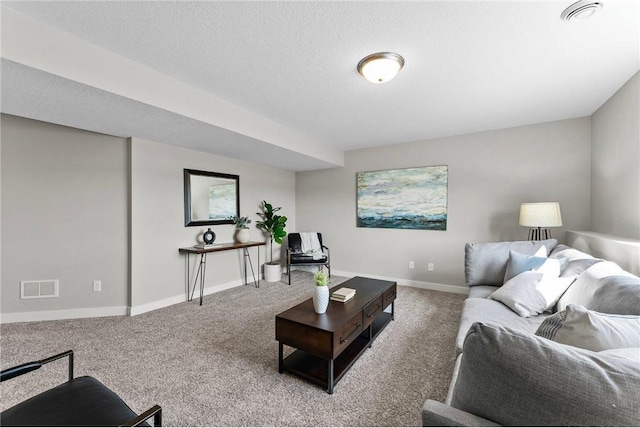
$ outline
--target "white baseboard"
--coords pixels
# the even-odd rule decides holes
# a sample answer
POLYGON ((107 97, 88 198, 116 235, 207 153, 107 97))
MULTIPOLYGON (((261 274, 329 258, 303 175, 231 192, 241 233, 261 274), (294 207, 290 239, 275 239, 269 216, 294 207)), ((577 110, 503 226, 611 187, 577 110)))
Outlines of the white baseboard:
MULTIPOLYGON (((129 315, 133 316, 159 309, 187 301, 186 293, 184 293, 167 298, 151 302, 136 306, 130 306, 128 313, 129 315)), ((219 284, 214 286, 204 287, 203 295, 208 295, 225 290, 239 286, 244 284, 243 280, 236 280, 223 284, 219 284)), ((197 289, 193 297, 194 301, 199 300, 199 292, 197 289)), ((250 281, 248 286, 254 286, 250 281)))
MULTIPOLYGON (((13 313, 4 313, 0 314, 0 324, 7 323, 25 322, 46 321, 68 319, 101 317, 129 315, 133 316, 187 301, 186 293, 137 306, 131 307, 101 307, 46 311, 40 311, 13 313)), ((208 295, 228 289, 236 287, 245 284, 241 279, 227 283, 208 287, 204 289, 203 295, 208 295)), ((199 293, 194 294, 194 301, 199 300, 199 293)), ((253 286, 251 282, 249 286, 253 286)))
POLYGON ((342 271, 332 270, 332 273, 338 276, 344 276, 348 277, 359 276, 383 280, 396 282, 400 285, 404 285, 419 288, 453 293, 462 294, 468 294, 468 287, 464 286, 465 287, 451 285, 434 283, 412 280, 375 275, 342 271))
MULTIPOLYGON (((0 324, 7 323, 43 321, 82 318, 86 318, 129 315, 134 316, 187 301, 186 293, 181 294, 136 306, 126 307, 105 307, 70 309, 66 310, 40 311, 13 313, 0 313, 0 324)), ((333 275, 349 277, 359 276, 396 282, 403 285, 419 288, 462 294, 468 294, 468 287, 448 285, 368 274, 333 270, 333 275)), ((241 279, 226 283, 204 288, 203 295, 208 295, 239 286, 245 285, 241 279)), ((199 293, 195 294, 194 301, 199 300, 199 293)), ((253 286, 250 282, 248 286, 253 286)))
POLYGON ((46 321, 67 319, 86 318, 114 316, 118 316, 127 315, 129 309, 125 306, 118 306, 114 307, 106 307, 84 308, 60 310, 24 312, 12 313, 4 313, 0 314, 0 324, 23 322, 46 321))

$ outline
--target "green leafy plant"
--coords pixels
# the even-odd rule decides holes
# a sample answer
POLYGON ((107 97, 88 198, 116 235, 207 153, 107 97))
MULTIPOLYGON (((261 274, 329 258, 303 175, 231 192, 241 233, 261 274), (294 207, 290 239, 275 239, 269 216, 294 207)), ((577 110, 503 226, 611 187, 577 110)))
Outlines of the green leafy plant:
POLYGON ((233 221, 235 225, 236 229, 249 229, 249 224, 251 223, 251 219, 245 216, 245 217, 232 216, 228 218, 233 221))
POLYGON ((329 282, 329 278, 327 274, 323 271, 317 271, 314 275, 315 282, 316 286, 327 286, 329 282))
POLYGON ((275 214, 276 212, 281 210, 281 207, 275 207, 263 200, 262 205, 262 212, 256 213, 264 220, 256 222, 256 226, 267 233, 270 238, 270 244, 271 248, 270 252, 271 256, 271 260, 270 264, 273 264, 273 244, 274 240, 277 244, 282 244, 283 240, 287 233, 285 230, 287 218, 288 217, 275 214))

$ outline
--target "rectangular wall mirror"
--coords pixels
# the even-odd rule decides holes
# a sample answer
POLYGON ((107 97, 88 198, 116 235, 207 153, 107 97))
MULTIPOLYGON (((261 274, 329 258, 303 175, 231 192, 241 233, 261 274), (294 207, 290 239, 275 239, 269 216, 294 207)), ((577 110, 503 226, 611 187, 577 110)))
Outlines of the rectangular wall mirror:
POLYGON ((184 169, 184 194, 185 226, 195 226, 225 224, 233 224, 233 220, 228 219, 232 216, 239 216, 240 209, 239 204, 239 175, 234 175, 188 169, 184 169))

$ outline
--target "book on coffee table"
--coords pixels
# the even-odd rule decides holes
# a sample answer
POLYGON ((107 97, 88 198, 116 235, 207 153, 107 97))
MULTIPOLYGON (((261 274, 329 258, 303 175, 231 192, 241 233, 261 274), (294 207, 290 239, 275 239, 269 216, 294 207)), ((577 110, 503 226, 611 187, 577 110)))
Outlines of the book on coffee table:
POLYGON ((349 297, 345 299, 337 297, 330 297, 330 300, 343 303, 347 303, 346 302, 351 300, 356 295, 354 294, 349 297))
POLYGON ((345 301, 349 300, 354 297, 356 293, 356 289, 346 288, 348 287, 343 287, 339 289, 332 293, 331 298, 333 300, 347 302, 345 301))

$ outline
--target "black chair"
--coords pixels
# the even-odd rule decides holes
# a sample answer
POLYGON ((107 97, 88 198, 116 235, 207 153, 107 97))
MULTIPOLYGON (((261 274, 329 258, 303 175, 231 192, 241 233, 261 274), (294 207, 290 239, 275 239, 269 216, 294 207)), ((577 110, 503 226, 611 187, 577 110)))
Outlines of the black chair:
POLYGON ((42 360, 31 362, 1 371, 0 383, 38 369, 45 364, 68 356, 69 360, 68 381, 18 404, 0 413, 0 426, 149 426, 146 422, 149 418, 153 417, 154 426, 162 426, 162 410, 160 406, 155 405, 138 416, 119 396, 93 377, 85 376, 74 378, 73 373, 73 352, 71 350, 42 360))
POLYGON ((313 255, 304 253, 303 254, 300 233, 291 233, 287 234, 288 240, 286 255, 288 278, 288 283, 291 284, 291 267, 304 265, 309 266, 314 266, 327 267, 329 277, 331 276, 330 259, 330 252, 328 247, 323 244, 321 233, 317 233, 318 239, 320 246, 324 253, 322 258, 314 260, 313 255))

